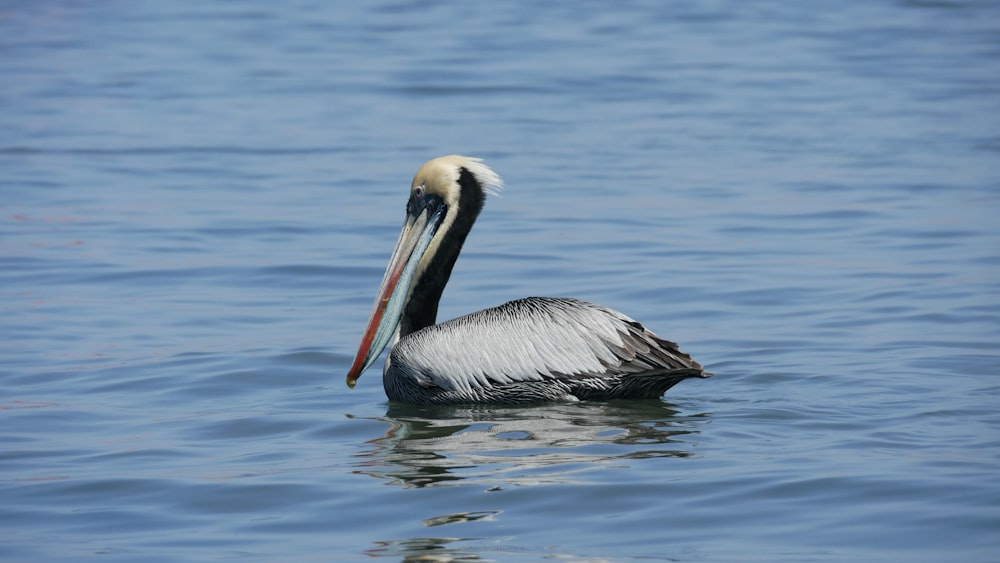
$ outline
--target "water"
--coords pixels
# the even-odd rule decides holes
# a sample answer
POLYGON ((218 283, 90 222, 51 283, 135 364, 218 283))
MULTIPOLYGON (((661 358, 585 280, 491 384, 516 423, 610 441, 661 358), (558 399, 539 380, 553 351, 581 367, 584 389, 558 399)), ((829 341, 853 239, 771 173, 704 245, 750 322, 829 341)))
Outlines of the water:
POLYGON ((370 560, 821 560, 997 560, 1000 556, 1000 221, 1000 7, 991 2, 851 2, 828 6, 759 2, 572 4, 170 2, 153 3, 51 1, 7 4, 0 11, 0 442, 0 558, 7 560, 370 560), (489 200, 444 296, 441 319, 530 295, 574 295, 619 309, 680 344, 718 377, 679 384, 662 401, 503 408, 420 408, 386 403, 376 368, 349 391, 343 381, 400 224, 409 179, 423 160, 452 152, 483 156, 508 182, 503 196, 489 200))

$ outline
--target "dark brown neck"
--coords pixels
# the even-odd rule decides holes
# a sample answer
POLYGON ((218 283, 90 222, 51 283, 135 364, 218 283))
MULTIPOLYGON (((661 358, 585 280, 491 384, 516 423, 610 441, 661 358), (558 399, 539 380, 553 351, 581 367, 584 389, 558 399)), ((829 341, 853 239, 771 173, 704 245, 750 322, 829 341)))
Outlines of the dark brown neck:
POLYGON ((458 209, 449 209, 447 213, 457 213, 448 231, 444 233, 436 252, 422 276, 417 279, 410 297, 405 306, 399 325, 400 337, 435 324, 439 302, 465 240, 481 210, 485 199, 483 188, 472 173, 461 167, 459 181, 460 193, 458 209))

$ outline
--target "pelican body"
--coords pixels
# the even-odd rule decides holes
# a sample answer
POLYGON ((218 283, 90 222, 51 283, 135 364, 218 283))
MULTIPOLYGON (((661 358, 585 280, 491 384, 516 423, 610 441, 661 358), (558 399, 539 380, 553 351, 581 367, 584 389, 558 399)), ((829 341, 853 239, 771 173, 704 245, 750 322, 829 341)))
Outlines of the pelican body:
POLYGON ((389 400, 420 404, 525 404, 534 402, 657 398, 683 379, 712 376, 671 341, 664 340, 623 314, 589 302, 567 298, 528 297, 437 324, 436 319, 440 298, 467 236, 483 206, 487 194, 502 188, 502 179, 479 159, 453 155, 430 160, 419 169, 411 184, 404 225, 386 271, 356 357, 347 376, 347 385, 353 388, 361 374, 390 346, 383 373, 384 388, 389 400))

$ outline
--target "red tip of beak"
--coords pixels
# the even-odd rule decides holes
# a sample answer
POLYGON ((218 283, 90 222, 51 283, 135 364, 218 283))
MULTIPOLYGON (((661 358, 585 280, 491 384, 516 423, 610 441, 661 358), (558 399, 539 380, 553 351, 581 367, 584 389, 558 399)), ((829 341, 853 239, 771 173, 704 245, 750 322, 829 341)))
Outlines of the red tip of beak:
POLYGON ((348 387, 353 389, 364 368, 368 355, 371 350, 379 326, 382 321, 389 298, 398 280, 399 272, 393 272, 385 286, 381 290, 363 336, 356 356, 347 376, 346 381, 348 387))
POLYGON ((353 389, 363 369, 367 354, 372 345, 375 333, 382 316, 384 310, 377 307, 369 321, 369 325, 364 334, 356 356, 347 376, 346 381, 347 386, 353 389))

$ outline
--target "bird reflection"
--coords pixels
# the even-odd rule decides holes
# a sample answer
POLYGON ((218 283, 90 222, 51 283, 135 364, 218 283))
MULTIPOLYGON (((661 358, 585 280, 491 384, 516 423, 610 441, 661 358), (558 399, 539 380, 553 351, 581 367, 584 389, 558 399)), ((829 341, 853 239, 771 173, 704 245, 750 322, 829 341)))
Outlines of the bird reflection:
POLYGON ((616 466, 627 466, 633 460, 657 457, 684 458, 689 456, 700 428, 709 418, 708 414, 682 415, 670 405, 659 400, 546 405, 537 407, 461 407, 391 404, 385 416, 374 418, 388 425, 384 436, 367 442, 371 447, 357 454, 357 472, 405 487, 422 487, 460 482, 485 485, 488 490, 499 490, 507 486, 586 482, 586 472, 616 466))
POLYGON ((370 557, 401 557, 400 561, 407 563, 427 562, 431 561, 444 563, 485 561, 476 553, 472 545, 467 549, 463 548, 471 541, 458 538, 417 537, 398 540, 375 541, 375 546, 365 551, 366 555, 370 557))

